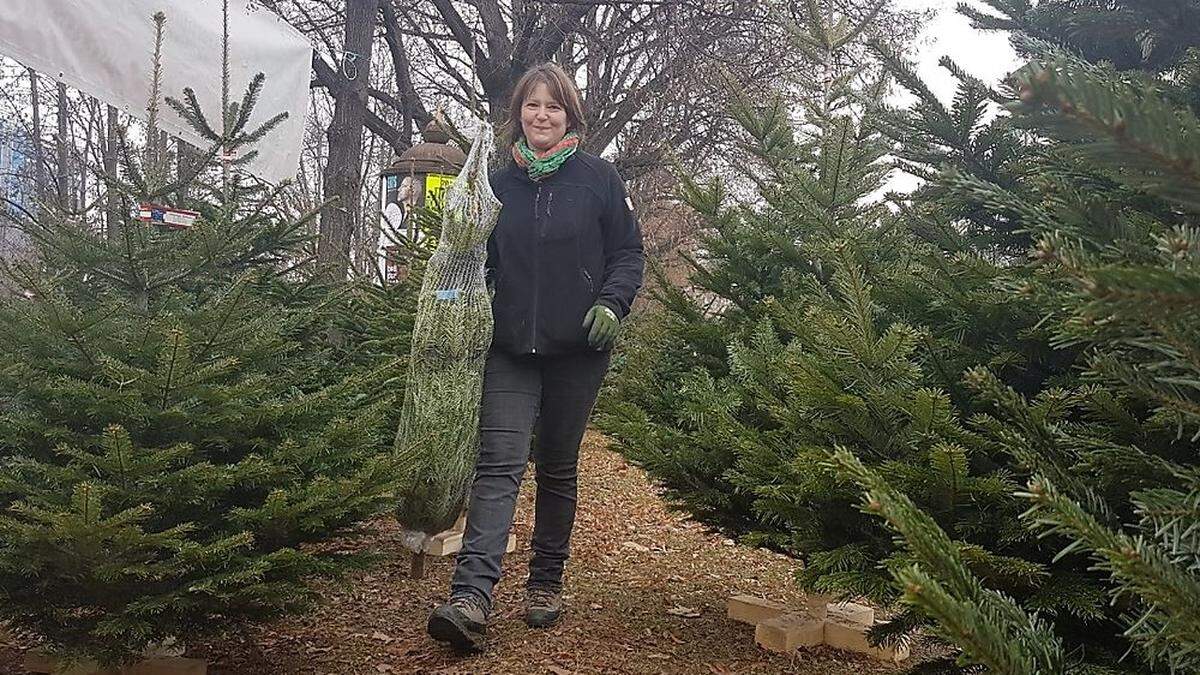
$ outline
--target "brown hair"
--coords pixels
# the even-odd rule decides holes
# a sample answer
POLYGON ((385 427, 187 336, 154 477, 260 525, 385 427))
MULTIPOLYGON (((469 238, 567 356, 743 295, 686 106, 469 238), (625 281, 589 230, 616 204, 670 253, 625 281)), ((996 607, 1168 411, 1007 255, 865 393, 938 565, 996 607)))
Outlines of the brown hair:
POLYGON ((511 96, 505 130, 510 143, 515 143, 523 134, 521 122, 521 110, 525 100, 539 84, 544 83, 547 87, 551 96, 564 107, 567 117, 567 132, 575 131, 582 141, 586 128, 582 98, 574 81, 559 65, 552 63, 545 63, 528 69, 516 85, 511 96))

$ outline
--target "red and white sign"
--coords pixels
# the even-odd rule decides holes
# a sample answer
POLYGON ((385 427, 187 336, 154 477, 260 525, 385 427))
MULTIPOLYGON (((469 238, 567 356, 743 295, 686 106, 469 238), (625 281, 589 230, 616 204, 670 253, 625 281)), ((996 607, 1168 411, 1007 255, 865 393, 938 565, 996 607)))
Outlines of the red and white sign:
POLYGON ((161 205, 146 203, 142 203, 139 207, 138 219, 144 222, 158 223, 170 229, 186 229, 191 227, 199 215, 199 212, 173 208, 161 205))

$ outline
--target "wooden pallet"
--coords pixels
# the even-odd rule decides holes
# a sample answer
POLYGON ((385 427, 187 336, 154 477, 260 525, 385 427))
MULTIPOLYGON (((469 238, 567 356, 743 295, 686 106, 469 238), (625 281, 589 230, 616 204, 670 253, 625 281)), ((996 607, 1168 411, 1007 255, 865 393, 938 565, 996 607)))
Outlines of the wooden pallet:
POLYGON ((57 673, 61 675, 207 675, 207 663, 203 660, 175 656, 148 658, 123 668, 115 669, 103 669, 93 662, 82 662, 68 669, 60 670, 58 660, 41 652, 31 652, 25 655, 23 666, 27 672, 34 673, 57 673))
MULTIPOLYGON (((424 578, 430 558, 451 556, 461 550, 466 518, 464 513, 450 529, 431 536, 420 532, 405 532, 402 536, 402 540, 411 553, 410 577, 414 579, 424 578)), ((509 534, 505 553, 513 553, 516 549, 516 538, 514 534, 509 534)))
POLYGON ((867 643, 867 631, 877 622, 872 607, 855 603, 829 603, 826 596, 812 596, 803 608, 789 608, 779 603, 749 595, 735 595, 728 600, 727 611, 730 619, 755 626, 755 642, 768 651, 788 653, 802 647, 828 646, 837 649, 870 655, 878 660, 898 663, 910 657, 907 646, 874 647, 867 643))

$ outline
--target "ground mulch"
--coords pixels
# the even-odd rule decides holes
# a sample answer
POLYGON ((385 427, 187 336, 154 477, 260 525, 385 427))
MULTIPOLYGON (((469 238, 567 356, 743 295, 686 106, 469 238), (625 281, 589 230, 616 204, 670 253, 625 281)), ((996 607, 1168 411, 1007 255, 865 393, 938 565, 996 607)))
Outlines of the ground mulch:
MULTIPOLYGON (((400 531, 389 517, 375 521, 351 544, 384 552, 384 563, 341 582, 322 585, 324 602, 313 613, 251 629, 247 634, 191 646, 186 656, 208 659, 210 674, 455 673, 549 673, 661 673, 720 674, 731 673, 866 674, 903 672, 930 653, 918 646, 911 660, 900 667, 828 648, 801 650, 792 655, 772 654, 754 645, 753 628, 726 618, 726 601, 731 594, 753 594, 800 606, 802 598, 791 579, 798 565, 794 560, 763 550, 740 547, 669 508, 645 473, 608 449, 604 437, 590 431, 581 452, 579 509, 565 581, 568 612, 556 627, 538 632, 526 628, 522 620, 522 589, 528 566, 534 492, 532 465, 522 486, 514 528, 519 549, 505 558, 504 576, 497 587, 487 652, 464 658, 431 641, 424 632, 427 613, 446 597, 451 571, 451 558, 433 559, 423 580, 409 579, 409 554, 400 545, 400 531)), ((0 675, 20 672, 21 646, 0 634, 0 675)))

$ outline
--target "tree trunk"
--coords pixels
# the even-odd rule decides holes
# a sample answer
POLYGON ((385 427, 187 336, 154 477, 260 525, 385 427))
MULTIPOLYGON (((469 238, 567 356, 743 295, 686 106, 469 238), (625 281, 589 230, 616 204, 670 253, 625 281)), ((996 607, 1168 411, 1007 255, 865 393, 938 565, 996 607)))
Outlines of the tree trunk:
MULTIPOLYGON (((181 139, 176 139, 177 177, 180 181, 191 176, 202 168, 203 153, 181 139)), ((192 186, 190 182, 183 184, 175 197, 181 202, 191 197, 192 186)))
MULTIPOLYGON (((99 119, 99 102, 90 96, 85 107, 87 115, 86 125, 84 129, 82 159, 78 179, 76 201, 80 208, 85 208, 88 203, 89 175, 86 164, 94 155, 94 141, 98 140, 102 146, 104 134, 104 128, 99 119)), ((74 136, 71 142, 75 142, 74 136)))
POLYGON ((29 68, 33 128, 31 142, 33 149, 35 165, 35 192, 39 205, 44 200, 46 183, 45 172, 46 165, 41 137, 41 119, 40 96, 37 72, 29 68))
MULTIPOLYGON (((380 185, 369 186, 363 191, 359 201, 363 210, 362 224, 356 238, 354 267, 358 276, 372 275, 377 265, 377 253, 381 234, 380 185)), ((388 149, 380 147, 379 139, 374 136, 368 136, 364 150, 365 166, 372 176, 387 162, 388 149)))
MULTIPOLYGON (((117 178, 118 170, 118 112, 115 106, 109 105, 107 111, 103 165, 105 174, 113 178, 117 178)), ((121 218, 121 212, 120 197, 116 190, 106 187, 106 208, 105 213, 107 237, 112 239, 118 237, 121 218)))
POLYGON ((60 207, 65 208, 71 208, 69 201, 69 169, 67 145, 68 124, 67 93, 65 83, 59 82, 57 97, 57 143, 56 180, 57 194, 60 207))
POLYGON ((317 261, 331 277, 341 280, 345 275, 350 258, 352 234, 361 213, 360 197, 361 185, 362 142, 374 30, 379 0, 347 0, 343 55, 339 76, 346 79, 347 95, 337 98, 333 117, 326 133, 329 147, 327 163, 324 172, 324 198, 337 200, 324 208, 321 214, 317 261))

